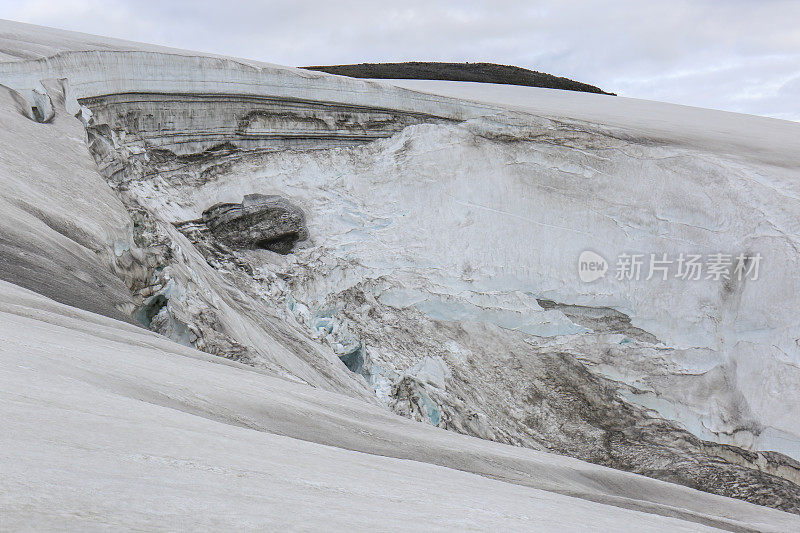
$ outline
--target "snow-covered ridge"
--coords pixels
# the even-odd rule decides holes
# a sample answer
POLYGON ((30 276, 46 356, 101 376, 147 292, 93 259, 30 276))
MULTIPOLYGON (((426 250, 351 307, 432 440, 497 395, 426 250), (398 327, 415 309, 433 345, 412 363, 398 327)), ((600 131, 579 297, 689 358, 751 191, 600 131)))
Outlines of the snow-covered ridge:
POLYGON ((5 85, 23 91, 39 88, 41 79, 68 78, 74 95, 78 99, 113 94, 137 93, 198 94, 213 94, 263 96, 400 110, 463 120, 492 107, 476 104, 468 105, 449 98, 425 94, 371 81, 365 81, 277 66, 256 67, 233 59, 138 51, 68 51, 49 57, 26 61, 0 62, 0 73, 5 85))

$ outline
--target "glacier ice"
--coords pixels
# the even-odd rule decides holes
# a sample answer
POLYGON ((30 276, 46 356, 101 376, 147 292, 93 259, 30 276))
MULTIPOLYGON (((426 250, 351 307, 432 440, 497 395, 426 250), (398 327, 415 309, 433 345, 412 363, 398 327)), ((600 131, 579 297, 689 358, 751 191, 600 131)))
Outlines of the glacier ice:
MULTIPOLYGON (((399 444, 367 446, 382 424, 399 424, 389 410, 428 425, 525 449, 546 450, 789 511, 800 511, 800 421, 800 341, 796 338, 798 209, 799 126, 779 121, 602 96, 471 84, 367 82, 229 58, 119 44, 96 48, 42 31, 25 42, 46 38, 35 55, 0 63, 3 147, 0 243, 2 278, 68 305, 117 319, 141 322, 179 344, 229 359, 298 386, 298 396, 347 398, 388 418, 324 441, 308 422, 320 408, 292 410, 293 427, 278 419, 265 421, 268 431, 360 451, 414 459, 421 456, 396 454, 399 444), (761 278, 736 285, 713 280, 579 280, 575 261, 587 249, 610 260, 622 253, 761 253, 764 259, 761 278), (301 244, 274 252, 267 246, 243 246, 209 232, 202 215, 211 205, 241 205, 246 198, 278 198, 304 214, 301 244)), ((222 414, 186 395, 188 413, 210 408, 212 420, 230 416, 248 428, 261 416, 222 414)), ((488 445, 448 436, 467 447, 488 445)), ((456 457, 458 444, 442 455, 456 457)))

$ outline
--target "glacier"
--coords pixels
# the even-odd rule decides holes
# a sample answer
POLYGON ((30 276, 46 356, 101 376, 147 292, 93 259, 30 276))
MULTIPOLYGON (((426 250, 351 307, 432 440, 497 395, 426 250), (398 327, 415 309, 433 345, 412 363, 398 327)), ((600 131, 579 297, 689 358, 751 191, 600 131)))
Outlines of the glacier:
MULTIPOLYGON (((194 527, 263 527, 270 513, 290 525, 295 514, 276 499, 257 509, 251 491, 282 492, 294 506, 311 496, 342 510, 333 525, 342 529, 363 502, 361 528, 386 527, 413 509, 415 523, 450 527, 578 528, 590 522, 609 530, 621 521, 635 529, 792 530, 797 516, 752 504, 800 513, 800 335, 795 323, 800 124, 595 94, 461 82, 365 81, 244 60, 179 51, 0 21, 0 211, 4 378, 7 466, 2 507, 12 527, 52 528, 71 506, 83 509, 68 520, 75 527, 107 522, 158 528, 158 511, 182 521, 178 507, 197 496, 196 483, 212 491, 235 478, 236 497, 197 500, 194 527), (618 280, 611 274, 588 284, 578 278, 577 258, 588 249, 611 261, 622 253, 758 253, 764 258, 758 280, 618 280), (253 239, 223 239, 203 215, 218 204, 240 205, 257 194, 303 213, 303 235, 276 253, 253 239), (71 468, 57 474, 64 486, 106 488, 136 504, 134 514, 93 493, 47 492, 56 457, 72 449, 71 468), (492 500, 454 506, 454 498, 477 490, 492 500), (154 508, 148 493, 130 494, 138 485, 163 491, 163 502, 154 508), (158 484, 157 471, 178 477, 169 489, 158 484), (58 438, 40 435, 30 420, 52 427, 58 438), (214 523, 202 503, 225 508, 214 523), (556 512, 559 523, 541 519, 556 512)), ((314 511, 305 525, 318 528, 328 517, 314 511)))

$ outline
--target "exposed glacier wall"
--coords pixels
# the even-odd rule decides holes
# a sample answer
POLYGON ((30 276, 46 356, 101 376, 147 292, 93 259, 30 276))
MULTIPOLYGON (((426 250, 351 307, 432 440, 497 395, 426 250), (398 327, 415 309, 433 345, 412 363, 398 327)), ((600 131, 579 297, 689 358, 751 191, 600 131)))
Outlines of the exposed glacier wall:
MULTIPOLYGON (((214 201, 237 201, 250 192, 286 195, 305 207, 315 245, 345 264, 359 263, 343 276, 355 280, 391 275, 403 278, 403 285, 381 293, 382 301, 402 308, 412 305, 438 320, 482 320, 537 335, 575 335, 590 330, 557 308, 542 309, 539 299, 618 311, 631 316, 634 326, 670 347, 679 380, 702 380, 709 369, 722 367, 738 400, 725 401, 724 414, 707 406, 724 386, 699 386, 706 394, 693 400, 694 408, 703 412, 698 432, 727 443, 797 454, 793 411, 774 408, 776 402, 792 401, 793 385, 778 399, 763 384, 798 379, 785 365, 797 365, 797 346, 790 315, 773 303, 797 282, 780 272, 796 261, 791 237, 796 204, 777 201, 766 213, 752 212, 753 221, 741 216, 741 207, 772 190, 747 177, 764 171, 686 149, 636 144, 554 123, 512 127, 495 120, 477 120, 461 125, 419 125, 369 147, 309 153, 288 152, 261 157, 229 155, 222 172, 217 163, 151 172, 153 179, 125 185, 152 210, 172 223, 192 219, 214 201), (622 253, 737 253, 757 251, 763 256, 762 278, 739 286, 711 280, 619 281, 610 276, 592 285, 582 284, 576 273, 576 260, 583 249, 600 250, 611 259, 622 253), (765 379, 749 380, 756 369, 765 379)), ((347 289, 326 276, 309 296, 316 299, 347 289)), ((684 387, 662 386, 666 394, 680 394, 684 387)))
MULTIPOLYGON (((797 464, 787 458, 725 447, 728 443, 756 450, 765 429, 730 374, 729 361, 703 339, 675 340, 669 323, 652 326, 667 315, 674 324, 691 319, 658 306, 656 318, 640 323, 616 308, 630 312, 632 301, 650 302, 658 288, 639 293, 634 285, 606 293, 580 283, 574 266, 581 249, 599 247, 591 223, 627 251, 634 216, 611 192, 591 198, 613 215, 587 215, 583 181, 602 171, 606 177, 649 171, 669 180, 675 172, 689 176, 705 163, 686 149, 633 143, 569 124, 529 116, 497 115, 468 121, 411 125, 390 138, 358 146, 317 145, 314 150, 242 150, 228 148, 190 158, 148 150, 134 125, 90 125, 98 163, 121 194, 163 225, 165 234, 185 249, 190 241, 225 284, 239 291, 236 314, 257 317, 258 324, 290 324, 357 374, 380 401, 398 413, 440 427, 506 443, 556 451, 679 483, 792 509, 796 488, 790 483, 800 479, 797 464), (196 222, 204 210, 219 201, 236 203, 253 192, 287 198, 306 213, 309 239, 289 256, 279 257, 264 251, 231 250, 196 222), (720 475, 736 480, 719 484, 720 475), (582 364, 600 372, 593 377, 582 364)), ((183 293, 172 299, 170 309, 198 331, 208 330, 208 315, 196 310, 211 307, 201 296, 183 293)), ((213 340, 204 349, 259 365, 259 355, 242 355, 213 340)), ((233 327, 224 336, 248 347, 233 327)))
POLYGON ((353 144, 388 137, 409 125, 427 122, 440 122, 446 120, 422 113, 406 112, 372 107, 308 101, 292 98, 284 98, 207 94, 196 95, 137 93, 126 93, 80 99, 94 114, 96 123, 105 125, 115 130, 136 131, 143 149, 155 150, 162 149, 181 155, 197 153, 224 144, 243 149, 304 149, 353 144))

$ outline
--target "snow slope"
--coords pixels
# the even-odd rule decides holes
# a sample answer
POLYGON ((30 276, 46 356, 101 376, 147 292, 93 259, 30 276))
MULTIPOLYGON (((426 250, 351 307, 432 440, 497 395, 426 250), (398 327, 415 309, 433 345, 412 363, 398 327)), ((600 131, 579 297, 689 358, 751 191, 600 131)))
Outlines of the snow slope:
POLYGON ((731 155, 738 155, 779 166, 791 167, 800 164, 800 140, 797 133, 799 127, 795 122, 750 115, 622 97, 609 98, 604 95, 586 94, 520 86, 431 80, 379 80, 399 87, 471 101, 504 106, 558 119, 577 120, 603 126, 609 130, 677 145, 697 147, 710 152, 731 155))
POLYGON ((3 530, 198 529, 392 529, 401 523, 413 530, 483 530, 507 527, 535 531, 570 530, 659 531, 703 531, 705 523, 736 530, 788 531, 800 523, 798 517, 549 454, 491 443, 414 423, 358 401, 301 386, 178 345, 133 326, 59 304, 4 282, 0 294, 2 378, 2 476, 0 480, 0 526, 3 530))

